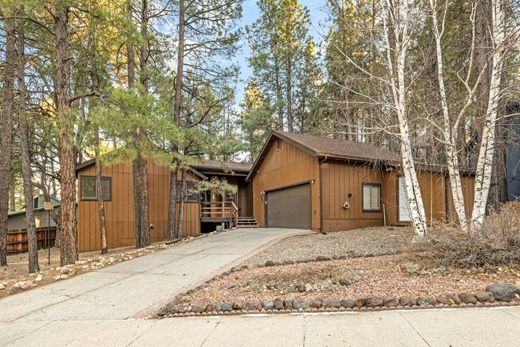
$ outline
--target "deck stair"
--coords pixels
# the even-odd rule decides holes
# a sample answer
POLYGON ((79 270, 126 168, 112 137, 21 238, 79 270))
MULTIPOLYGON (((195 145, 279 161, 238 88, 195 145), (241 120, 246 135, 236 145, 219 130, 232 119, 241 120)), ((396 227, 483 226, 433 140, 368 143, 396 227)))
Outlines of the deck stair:
POLYGON ((238 219, 237 227, 240 228, 254 228, 258 227, 258 223, 254 217, 248 217, 250 216, 244 217, 246 216, 242 217, 239 216, 238 219))

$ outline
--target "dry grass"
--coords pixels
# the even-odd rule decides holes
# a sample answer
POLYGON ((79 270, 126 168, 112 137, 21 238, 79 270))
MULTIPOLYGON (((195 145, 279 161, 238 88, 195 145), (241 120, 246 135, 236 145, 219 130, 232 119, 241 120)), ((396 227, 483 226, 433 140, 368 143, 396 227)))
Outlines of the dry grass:
POLYGON ((416 252, 415 257, 423 261, 427 261, 436 266, 452 266, 462 268, 470 268, 492 266, 512 266, 520 264, 520 205, 506 204, 500 211, 487 217, 483 226, 480 230, 466 233, 461 231, 457 226, 449 225, 435 225, 428 236, 429 244, 421 253, 418 249, 411 249, 416 252))

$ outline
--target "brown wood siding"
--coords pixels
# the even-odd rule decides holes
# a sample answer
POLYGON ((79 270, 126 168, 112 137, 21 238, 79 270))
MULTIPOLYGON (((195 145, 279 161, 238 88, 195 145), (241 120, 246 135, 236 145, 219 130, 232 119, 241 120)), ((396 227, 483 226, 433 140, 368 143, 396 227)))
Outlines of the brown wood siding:
MULTIPOLYGON (((464 198, 465 204, 466 215, 470 218, 472 213, 474 197, 474 176, 462 176, 461 181, 464 198)), ((452 198, 451 188, 448 180, 447 185, 449 202, 448 207, 448 221, 457 221, 456 214, 452 198)))
POLYGON ((363 183, 370 183, 381 184, 381 195, 383 198, 383 184, 384 186, 383 174, 380 170, 369 166, 353 165, 345 162, 333 161, 327 161, 322 164, 323 202, 323 231, 334 231, 347 230, 362 227, 383 225, 383 215, 382 211, 372 212, 363 211, 363 199, 362 195, 363 183), (345 202, 349 202, 350 208, 343 207, 345 202))
MULTIPOLYGON (((105 202, 107 241, 109 248, 115 248, 135 245, 134 229, 133 186, 131 164, 117 164, 102 168, 102 176, 112 177, 112 199, 105 202)), ((149 202, 150 223, 154 226, 152 230, 152 241, 166 240, 166 236, 168 201, 170 175, 167 167, 156 166, 151 160, 148 164, 149 202)), ((78 207, 77 211, 78 227, 78 243, 79 251, 92 251, 100 249, 99 224, 97 202, 81 200, 78 195, 78 207)), ((200 207, 198 203, 186 203, 184 211, 184 236, 196 236, 200 234, 200 207)), ((95 167, 91 165, 78 171, 78 181, 81 185, 80 176, 95 176, 95 167)), ((195 180, 194 176, 190 174, 187 180, 195 180)), ((78 192, 82 191, 80 186, 78 192)))
POLYGON ((286 142, 277 139, 275 143, 267 149, 264 159, 258 168, 253 178, 253 213, 260 226, 265 226, 265 217, 264 192, 313 181, 311 184, 311 196, 312 230, 320 230, 320 202, 319 197, 320 193, 319 182, 319 166, 316 158, 296 147, 286 142))

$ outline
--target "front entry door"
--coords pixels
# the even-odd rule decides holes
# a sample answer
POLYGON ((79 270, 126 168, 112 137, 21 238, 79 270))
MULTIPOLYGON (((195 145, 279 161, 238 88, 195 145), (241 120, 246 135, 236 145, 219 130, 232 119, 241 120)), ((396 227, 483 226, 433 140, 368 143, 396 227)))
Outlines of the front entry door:
POLYGON ((402 222, 407 222, 411 221, 408 204, 408 200, 406 190, 405 178, 403 176, 399 176, 401 177, 398 177, 398 213, 399 221, 402 222))

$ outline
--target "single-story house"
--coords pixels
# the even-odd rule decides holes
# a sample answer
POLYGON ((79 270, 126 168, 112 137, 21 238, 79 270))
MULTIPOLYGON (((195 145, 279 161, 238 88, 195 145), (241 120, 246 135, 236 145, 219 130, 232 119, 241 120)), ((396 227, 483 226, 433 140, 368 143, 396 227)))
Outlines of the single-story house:
MULTIPOLYGON (((187 189, 189 194, 183 212, 183 236, 196 236, 215 229, 215 225, 223 222, 239 224, 243 221, 249 222, 252 218, 252 202, 249 197, 250 185, 245 179, 250 170, 251 164, 206 160, 189 167, 187 178, 187 189), (193 188, 196 181, 209 179, 213 177, 224 178, 239 189, 233 196, 223 196, 214 191, 197 193, 193 188)), ((132 168, 131 164, 121 163, 102 168, 102 177, 108 247, 113 248, 135 245, 133 183, 132 168)), ((91 251, 100 249, 99 223, 97 199, 95 184, 95 163, 93 159, 76 166, 76 175, 78 180, 77 215, 78 245, 79 251, 91 251)), ((148 161, 149 220, 152 227, 151 231, 152 241, 167 240, 168 205, 169 197, 170 171, 168 167, 156 165, 153 161, 148 161)), ((177 179, 177 186, 181 186, 181 175, 177 179)))
MULTIPOLYGON (((36 228, 45 228, 49 227, 54 228, 56 225, 53 219, 49 217, 49 211, 44 210, 44 203, 45 201, 43 194, 36 195, 33 200, 33 205, 35 217, 35 224, 36 228)), ((23 210, 13 211, 8 213, 8 231, 14 231, 25 230, 27 229, 27 225, 25 213, 25 209, 21 209, 23 210)), ((53 197, 50 198, 53 205, 54 213, 58 213, 60 204, 59 200, 53 197)))
MULTIPOLYGON (((231 222, 240 226, 278 227, 311 229, 315 231, 337 231, 369 226, 392 225, 407 225, 410 221, 399 157, 397 153, 366 144, 273 130, 253 164, 206 160, 191 166, 188 172, 188 191, 192 192, 188 198, 184 211, 184 236, 195 236, 214 230, 216 223, 231 222), (215 191, 197 192, 191 188, 198 180, 207 180, 213 177, 224 178, 239 189, 233 196, 222 196, 215 191)), ((134 245, 133 181, 131 164, 117 164, 102 168, 104 189, 107 236, 109 248, 134 245)), ((76 167, 78 182, 78 243, 80 251, 98 250, 100 246, 94 160, 90 160, 76 167)), ((449 220, 455 216, 447 174, 442 168, 418 165, 418 176, 428 220, 449 220)), ((170 177, 169 169, 148 161, 149 207, 153 241, 166 240, 168 200, 170 177)), ((468 171, 461 178, 469 215, 473 192, 474 176, 468 171)))
MULTIPOLYGON (((405 225, 411 222, 407 207, 404 181, 400 169, 400 157, 397 153, 366 144, 301 134, 273 131, 264 145, 247 178, 252 183, 253 203, 253 214, 261 227, 280 227, 303 228, 319 231, 337 231, 369 226, 388 225, 405 225)), ((455 216, 447 174, 441 169, 418 165, 418 177, 428 220, 447 220, 455 216)), ((469 173, 462 178, 464 196, 469 208, 472 200, 474 177, 469 173)))

